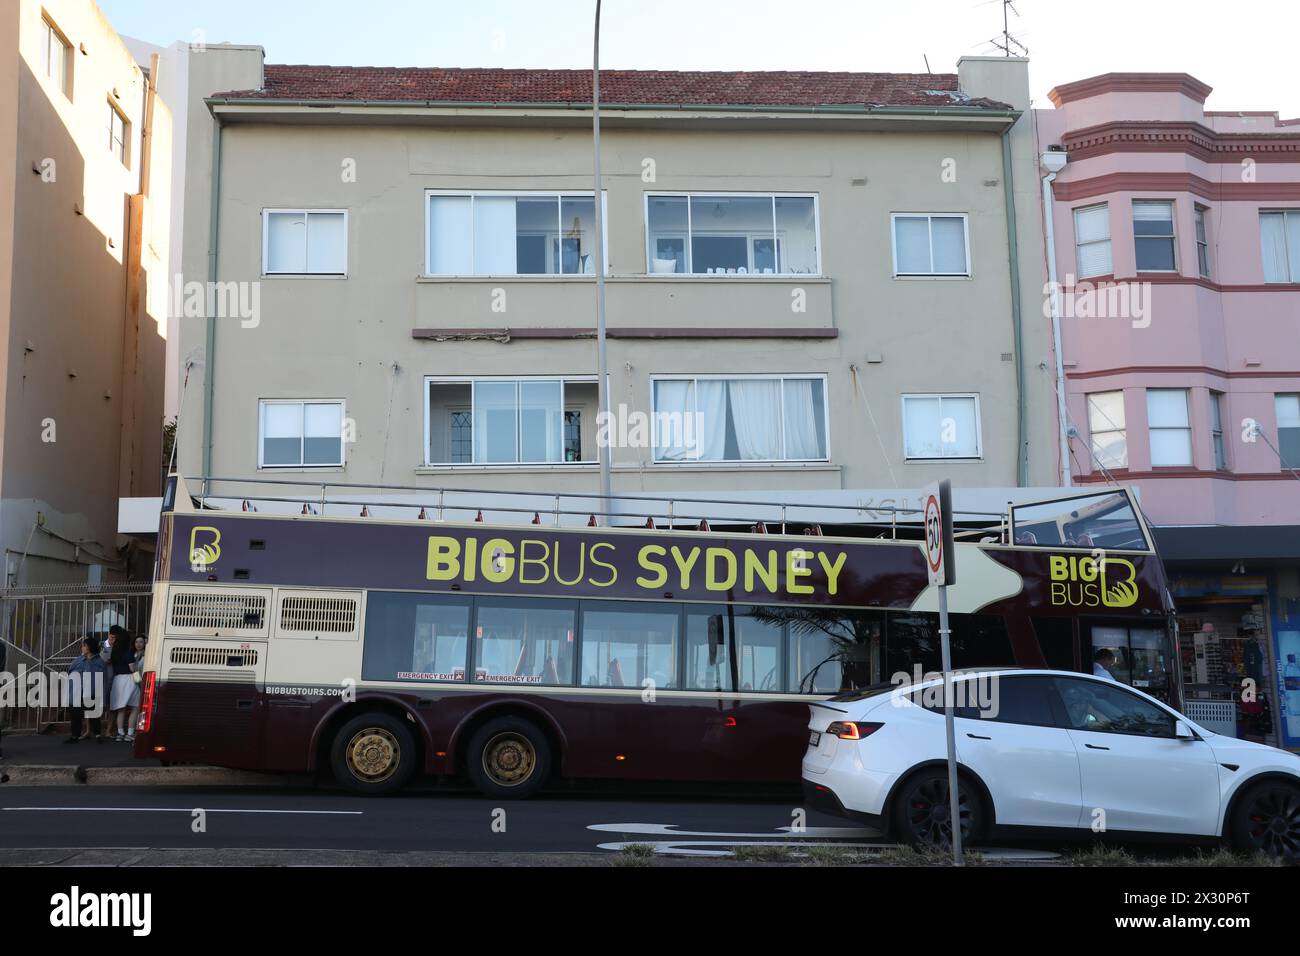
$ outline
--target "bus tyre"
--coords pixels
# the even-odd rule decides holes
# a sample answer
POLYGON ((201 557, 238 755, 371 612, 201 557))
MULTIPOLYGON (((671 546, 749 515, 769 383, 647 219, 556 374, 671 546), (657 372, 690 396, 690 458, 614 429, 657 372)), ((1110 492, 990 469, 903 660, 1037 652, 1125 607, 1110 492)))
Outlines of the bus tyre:
POLYGON ((381 712, 373 712, 360 715, 348 721, 336 734, 331 749, 331 765, 334 776, 343 786, 354 792, 369 795, 384 795, 396 791, 408 780, 415 768, 416 752, 414 735, 404 721, 381 712))
POLYGON ((1229 822, 1229 835, 1234 849, 1246 853, 1263 853, 1289 864, 1300 863, 1300 786, 1284 780, 1268 780, 1250 787, 1234 804, 1229 822))
POLYGON ((546 783, 551 771, 551 748, 546 737, 536 724, 525 718, 506 716, 488 721, 472 735, 467 752, 467 769, 471 782, 485 796, 507 799, 522 799, 532 796, 546 783))
MULTIPOLYGON (((945 848, 951 847, 952 835, 948 779, 946 767, 934 767, 923 770, 905 781, 894 798, 893 811, 893 831, 901 843, 918 848, 930 847, 945 848)), ((983 824, 983 811, 980 799, 970 781, 959 777, 958 796, 963 846, 980 835, 983 824)))

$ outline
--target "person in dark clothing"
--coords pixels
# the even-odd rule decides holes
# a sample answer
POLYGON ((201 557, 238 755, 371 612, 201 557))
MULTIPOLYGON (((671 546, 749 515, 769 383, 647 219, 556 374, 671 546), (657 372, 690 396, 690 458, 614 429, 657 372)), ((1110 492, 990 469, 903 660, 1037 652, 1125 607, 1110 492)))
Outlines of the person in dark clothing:
POLYGON ((99 640, 93 636, 87 636, 81 643, 81 655, 69 666, 71 699, 69 703, 70 715, 70 735, 64 743, 77 743, 81 738, 84 720, 88 722, 90 734, 101 744, 104 738, 100 733, 101 717, 86 717, 87 710, 102 713, 105 693, 103 684, 106 667, 100 656, 99 640))
POLYGON ((130 713, 131 699, 136 690, 133 675, 136 668, 136 651, 130 634, 123 628, 115 624, 109 631, 114 638, 109 664, 111 675, 109 679, 109 702, 110 716, 106 736, 121 742, 127 739, 127 720, 130 713))

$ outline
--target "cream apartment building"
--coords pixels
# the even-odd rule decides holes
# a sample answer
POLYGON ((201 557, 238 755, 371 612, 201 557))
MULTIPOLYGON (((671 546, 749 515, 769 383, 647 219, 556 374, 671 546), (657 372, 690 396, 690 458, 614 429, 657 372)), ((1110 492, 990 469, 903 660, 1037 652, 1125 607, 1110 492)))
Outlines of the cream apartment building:
POLYGON ((108 581, 149 567, 149 557, 117 534, 118 498, 157 494, 160 484, 170 179, 170 113, 156 93, 157 70, 142 69, 91 0, 10 0, 0 5, 0 240, 0 544, 4 554, 2 585, 108 581))
MULTIPOLYGON (((956 74, 602 72, 602 163, 614 493, 769 494, 912 488, 945 476, 961 489, 1053 484, 1055 404, 1042 302, 1041 216, 1025 60, 965 58, 956 74), (640 435, 637 420, 662 427, 640 435)), ((595 211, 589 74, 579 70, 447 70, 264 65, 260 48, 219 46, 190 54, 184 233, 185 299, 178 352, 190 374, 181 401, 180 462, 184 474, 415 486, 590 493, 598 490, 595 211)))

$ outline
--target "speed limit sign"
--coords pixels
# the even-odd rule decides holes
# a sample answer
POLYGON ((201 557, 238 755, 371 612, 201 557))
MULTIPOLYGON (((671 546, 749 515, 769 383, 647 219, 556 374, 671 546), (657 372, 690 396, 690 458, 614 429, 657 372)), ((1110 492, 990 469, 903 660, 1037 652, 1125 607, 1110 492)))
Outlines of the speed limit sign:
POLYGON ((945 586, 955 583, 955 567, 953 561, 953 534, 951 510, 951 494, 949 481, 945 480, 928 485, 922 492, 924 530, 923 541, 928 575, 930 584, 945 586))

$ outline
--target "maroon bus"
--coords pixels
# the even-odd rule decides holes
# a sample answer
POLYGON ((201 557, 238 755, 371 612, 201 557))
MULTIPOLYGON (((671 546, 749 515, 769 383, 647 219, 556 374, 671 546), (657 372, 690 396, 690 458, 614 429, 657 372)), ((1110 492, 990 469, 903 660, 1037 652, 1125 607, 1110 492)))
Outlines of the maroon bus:
MULTIPOLYGON (((528 797, 551 777, 795 783, 806 743, 807 703, 880 681, 912 679, 940 668, 935 589, 928 585, 916 514, 890 514, 886 523, 862 523, 858 509, 845 509, 844 523, 800 524, 799 511, 825 518, 827 506, 767 505, 752 523, 732 520, 683 518, 678 501, 620 498, 645 508, 634 526, 556 509, 509 523, 462 504, 451 521, 442 492, 395 507, 390 499, 213 496, 214 480, 172 478, 164 504, 136 756, 278 772, 330 771, 345 786, 362 793, 391 793, 414 775, 463 776, 493 797, 528 797)), ((1111 648, 1118 678, 1179 705, 1170 599, 1152 537, 1128 490, 1109 488, 1009 507, 1004 515, 957 516, 957 583, 949 589, 953 667, 1007 665, 1091 670, 1095 648, 1111 648)))

